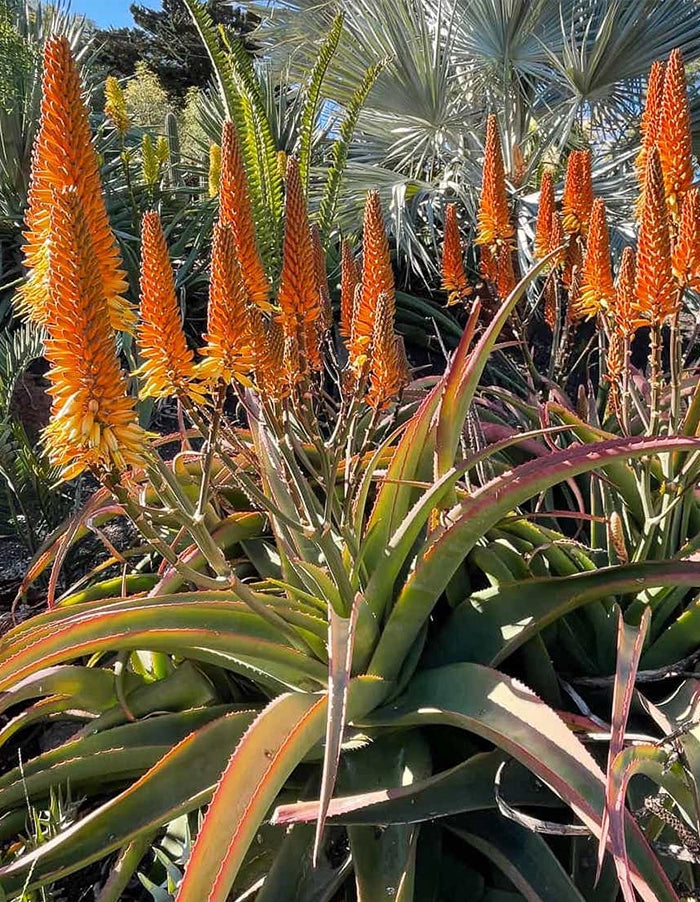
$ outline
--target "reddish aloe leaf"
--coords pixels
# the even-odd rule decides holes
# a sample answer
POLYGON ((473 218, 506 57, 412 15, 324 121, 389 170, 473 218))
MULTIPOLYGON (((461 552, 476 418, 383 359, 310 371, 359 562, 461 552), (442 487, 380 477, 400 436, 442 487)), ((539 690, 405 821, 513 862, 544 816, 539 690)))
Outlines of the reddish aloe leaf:
MULTIPOLYGON (((190 857, 176 902, 226 902, 240 866, 267 811, 292 771, 323 735, 325 727, 327 695, 294 693, 279 696, 259 715, 243 737, 229 761, 216 789, 190 857)), ((364 716, 385 698, 389 685, 380 680, 360 676, 351 683, 348 696, 348 714, 350 718, 364 716)))
POLYGON ((342 618, 329 604, 329 701, 327 711, 326 738, 323 763, 321 790, 321 800, 315 835, 312 859, 315 867, 317 865, 322 835, 328 809, 336 782, 346 715, 348 689, 352 667, 354 641, 359 609, 363 599, 359 592, 355 598, 350 618, 342 618))
MULTIPOLYGON (((612 764, 624 747, 624 737, 632 699, 639 662, 644 642, 651 618, 651 610, 647 607, 644 611, 639 628, 625 624, 622 612, 618 610, 617 662, 613 691, 613 702, 611 723, 612 727, 608 753, 605 801, 599 846, 596 882, 600 878, 607 842, 608 833, 613 807, 612 764)), ((613 837, 612 850, 619 879, 624 892, 626 887, 633 894, 628 862, 624 847, 620 848, 613 837)), ((624 825, 620 825, 614 837, 624 836, 624 825)))
POLYGON ((465 557, 483 535, 519 505, 565 479, 627 459, 677 451, 696 451, 700 445, 700 440, 681 437, 634 437, 569 448, 553 453, 547 457, 529 461, 492 480, 474 493, 450 513, 451 524, 428 548, 406 581, 403 589, 396 601, 370 665, 371 672, 393 679, 440 595, 465 557))

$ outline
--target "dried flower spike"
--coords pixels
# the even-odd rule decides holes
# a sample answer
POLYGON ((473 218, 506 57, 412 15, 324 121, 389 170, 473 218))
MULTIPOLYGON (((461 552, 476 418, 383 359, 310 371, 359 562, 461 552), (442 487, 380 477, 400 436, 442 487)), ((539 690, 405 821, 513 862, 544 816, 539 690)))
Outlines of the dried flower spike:
POLYGON ((665 72, 659 126, 657 140, 669 213, 676 220, 680 219, 682 200, 693 182, 692 143, 686 79, 681 49, 676 49, 671 52, 665 72))
POLYGON ((650 147, 648 157, 638 239, 636 280, 635 287, 640 313, 646 320, 659 325, 677 309, 677 290, 672 277, 669 223, 660 158, 656 147, 650 147))
POLYGON ((108 76, 105 81, 104 89, 105 95, 105 104, 104 111, 105 115, 112 123, 115 129, 122 138, 126 135, 130 127, 130 120, 123 91, 117 79, 112 76, 108 76))
POLYGON ((683 202, 681 217, 677 240, 673 252, 673 273, 679 285, 697 292, 700 288, 700 189, 692 186, 687 193, 683 202))
POLYGON ((50 37, 45 43, 40 124, 33 150, 31 180, 29 189, 24 251, 29 277, 20 294, 20 307, 35 322, 45 325, 47 316, 49 264, 49 238, 51 210, 55 191, 72 186, 75 190, 84 216, 93 254, 93 264, 101 278, 103 297, 108 305, 110 320, 115 329, 133 331, 136 317, 131 305, 122 297, 127 285, 115 239, 110 227, 102 193, 100 176, 79 75, 67 38, 63 35, 50 37))
POLYGON ((285 185, 285 227, 282 264, 278 302, 281 312, 279 318, 284 333, 289 375, 292 381, 308 369, 320 370, 323 365, 319 334, 322 311, 317 272, 307 210, 296 159, 288 157, 285 185))
POLYGON ((63 188, 53 192, 49 227, 50 263, 48 276, 49 310, 46 356, 50 364, 50 393, 53 399, 51 421, 44 434, 50 462, 60 468, 64 479, 72 478, 87 468, 123 471, 126 467, 142 465, 146 449, 146 435, 138 425, 134 407, 135 399, 128 394, 126 379, 120 367, 115 345, 115 336, 103 298, 100 274, 94 265, 94 255, 86 219, 75 189, 63 188))
POLYGON ((464 268, 462 244, 457 220, 455 204, 447 204, 445 215, 443 252, 442 259, 442 289, 448 293, 448 306, 464 301, 472 292, 464 268))
POLYGON ((231 228, 219 222, 214 226, 207 331, 205 338, 206 344, 201 352, 205 359, 198 367, 199 374, 209 381, 222 380, 229 384, 235 379, 250 386, 249 374, 253 371, 255 363, 254 337, 251 333, 249 304, 235 252, 235 244, 231 228))
POLYGON ((552 223, 555 212, 554 199, 554 188, 552 174, 546 169, 542 175, 534 244, 534 256, 537 260, 545 257, 552 247, 552 223))
POLYGON ((389 248, 379 196, 378 192, 369 192, 365 207, 363 233, 363 262, 361 287, 358 299, 354 306, 349 353, 351 367, 357 371, 361 371, 369 357, 373 340, 377 305, 383 292, 388 296, 390 305, 395 303, 394 280, 390 257, 389 248))
POLYGON ((238 138, 234 124, 230 121, 225 121, 222 132, 220 180, 219 195, 219 217, 222 222, 231 227, 235 242, 236 252, 244 282, 250 301, 264 309, 270 309, 269 302, 270 286, 263 267, 257 244, 245 169, 238 138))
POLYGON ((584 151, 572 151, 567 162, 567 166, 562 205, 562 222, 564 230, 567 234, 586 235, 593 202, 593 193, 591 175, 591 155, 590 150, 584 151))
POLYGON ((615 301, 615 291, 611 267, 609 236, 606 220, 605 202, 599 198, 594 201, 590 221, 587 248, 582 268, 580 301, 577 313, 581 318, 592 318, 600 314, 610 311, 615 301))
POLYGON ((494 245, 510 241, 514 233, 511 221, 506 191, 505 176, 501 145, 496 115, 488 116, 483 168, 482 189, 477 220, 477 237, 475 243, 482 245, 494 245))
POLYGON ((144 362, 138 371, 142 378, 141 397, 161 398, 176 395, 190 396, 200 401, 205 391, 195 381, 194 353, 188 348, 182 326, 171 263, 159 216, 154 210, 144 214, 142 225, 142 253, 140 291, 141 301, 138 334, 139 349, 144 362))

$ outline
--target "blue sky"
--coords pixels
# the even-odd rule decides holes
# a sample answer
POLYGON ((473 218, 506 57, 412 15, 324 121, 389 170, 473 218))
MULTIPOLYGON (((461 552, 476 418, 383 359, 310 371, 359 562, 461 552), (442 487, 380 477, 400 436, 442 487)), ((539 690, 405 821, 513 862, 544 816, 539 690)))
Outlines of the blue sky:
MULTIPOLYGON (((78 14, 84 14, 94 21, 99 27, 113 27, 133 26, 133 20, 128 8, 133 0, 71 0, 70 7, 71 11, 78 14)), ((150 6, 155 8, 160 6, 159 0, 136 0, 142 5, 150 6)))

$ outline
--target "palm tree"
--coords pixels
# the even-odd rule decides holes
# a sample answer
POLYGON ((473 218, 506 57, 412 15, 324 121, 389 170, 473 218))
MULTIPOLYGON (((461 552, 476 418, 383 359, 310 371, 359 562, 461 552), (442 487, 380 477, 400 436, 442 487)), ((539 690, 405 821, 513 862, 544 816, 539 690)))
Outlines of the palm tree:
POLYGON ((379 186, 390 218, 397 249, 410 271, 428 275, 434 253, 426 253, 425 240, 434 219, 440 220, 446 199, 457 199, 471 212, 478 188, 485 116, 492 111, 498 114, 511 190, 526 212, 536 199, 537 174, 544 159, 557 166, 572 146, 592 146, 595 160, 594 179, 613 201, 613 215, 624 224, 634 186, 629 177, 646 77, 652 62, 679 45, 689 63, 700 54, 700 17, 696 0, 358 0, 350 5, 336 0, 273 0, 249 6, 262 20, 255 35, 269 64, 280 74, 300 73, 314 55, 336 12, 345 11, 345 31, 326 81, 326 91, 342 109, 367 66, 381 57, 389 59, 361 114, 344 183, 340 227, 348 232, 357 227, 366 189, 379 186))

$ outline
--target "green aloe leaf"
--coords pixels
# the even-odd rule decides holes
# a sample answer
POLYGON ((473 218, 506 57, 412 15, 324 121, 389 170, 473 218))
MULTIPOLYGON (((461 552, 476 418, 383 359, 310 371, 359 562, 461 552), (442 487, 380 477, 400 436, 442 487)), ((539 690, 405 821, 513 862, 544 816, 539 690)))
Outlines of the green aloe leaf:
POLYGON ((450 513, 451 524, 430 546, 406 581, 394 605, 370 665, 370 672, 393 678, 428 617, 434 605, 464 558, 486 532, 522 503, 564 480, 619 461, 665 452, 698 450, 699 440, 680 437, 625 438, 554 452, 544 458, 529 461, 494 479, 475 491, 450 513))
POLYGON ((470 815, 452 819, 449 823, 450 830, 490 859, 518 889, 529 902, 585 902, 583 897, 543 837, 507 819, 495 812, 484 812, 477 815, 470 815))
POLYGON ((456 607, 428 651, 425 664, 432 666, 461 661, 498 665, 517 649, 547 626, 580 606, 608 596, 637 594, 645 589, 667 585, 694 587, 700 585, 700 564, 688 561, 647 562, 610 567, 568 576, 510 582, 478 592, 456 607))
MULTIPOLYGON (((179 723, 183 728, 169 737, 176 742, 136 783, 80 820, 34 851, 0 869, 0 886, 9 893, 44 885, 82 868, 123 846, 134 838, 153 831, 178 816, 206 804, 233 748, 255 717, 255 712, 235 711, 216 717, 217 711, 211 710, 168 717, 174 726, 179 723)), ((163 724, 163 717, 149 722, 156 732, 163 724)), ((81 752, 88 754, 87 745, 81 745, 81 752)), ((164 741, 169 733, 163 732, 164 741)))
MULTIPOLYGON (((503 749, 527 767, 567 803, 594 835, 600 835, 604 804, 605 776, 588 751, 566 726, 557 714, 521 683, 496 671, 474 664, 458 664, 417 674, 405 695, 367 719, 366 726, 397 728, 446 724, 474 732, 503 749)), ((668 879, 633 818, 628 814, 626 818, 627 845, 635 888, 646 902, 679 902, 668 879)))

